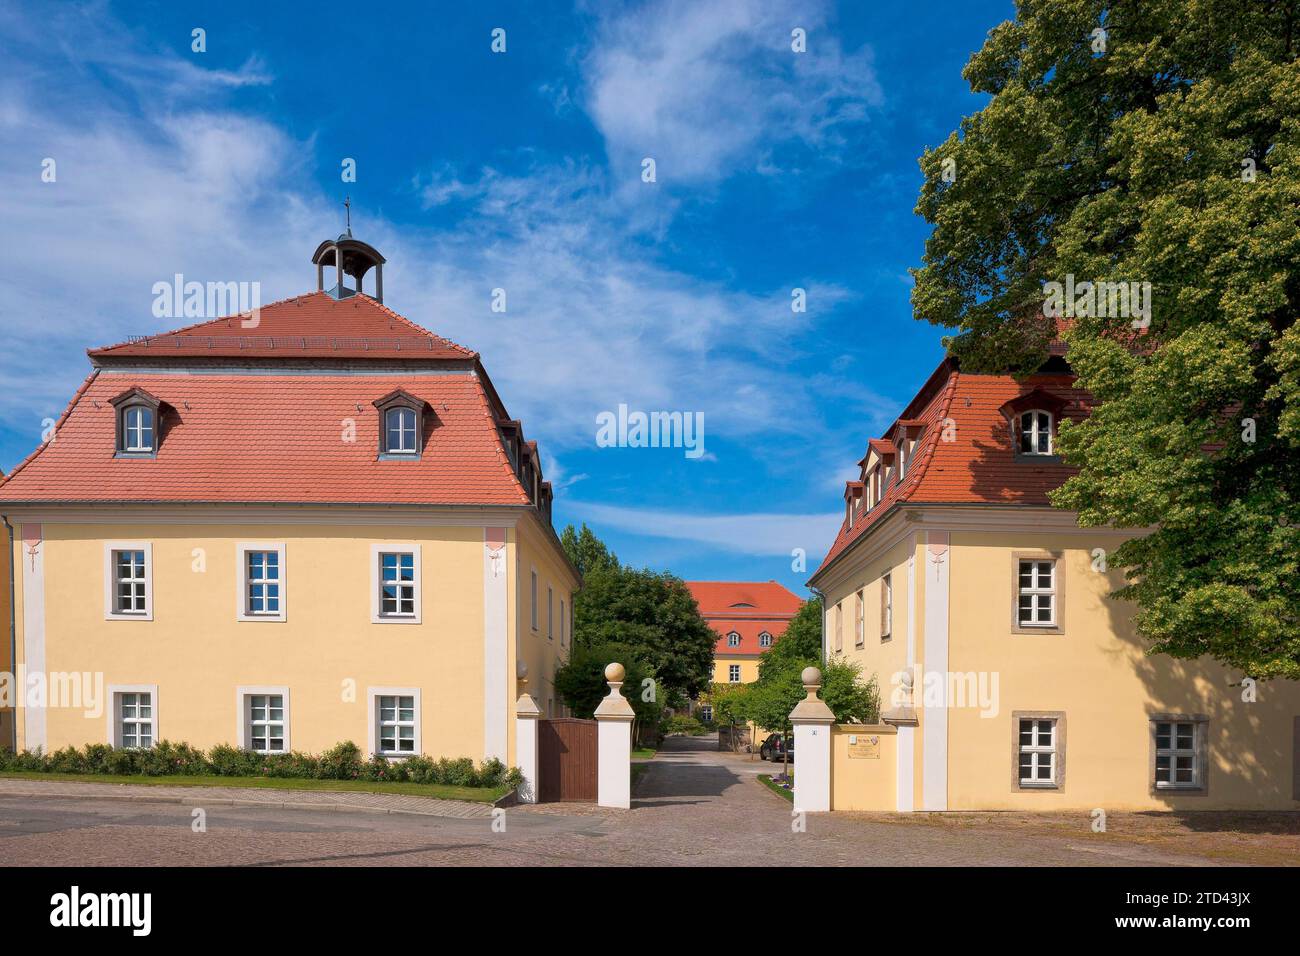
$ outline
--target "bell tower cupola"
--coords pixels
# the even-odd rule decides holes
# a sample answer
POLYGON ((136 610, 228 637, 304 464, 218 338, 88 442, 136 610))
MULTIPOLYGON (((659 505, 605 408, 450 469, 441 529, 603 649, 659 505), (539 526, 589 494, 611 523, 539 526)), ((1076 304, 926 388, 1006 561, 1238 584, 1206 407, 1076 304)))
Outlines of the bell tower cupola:
POLYGON ((317 291, 323 291, 337 299, 343 299, 364 293, 363 285, 365 274, 373 268, 375 272, 375 290, 372 296, 379 303, 383 303, 383 266, 386 260, 378 251, 368 244, 353 237, 350 225, 350 198, 344 201, 347 215, 346 231, 335 239, 326 240, 319 245, 311 259, 317 268, 317 291), (334 275, 334 285, 327 290, 325 286, 325 267, 331 267, 334 275), (345 283, 345 276, 351 277, 353 285, 350 289, 345 283))

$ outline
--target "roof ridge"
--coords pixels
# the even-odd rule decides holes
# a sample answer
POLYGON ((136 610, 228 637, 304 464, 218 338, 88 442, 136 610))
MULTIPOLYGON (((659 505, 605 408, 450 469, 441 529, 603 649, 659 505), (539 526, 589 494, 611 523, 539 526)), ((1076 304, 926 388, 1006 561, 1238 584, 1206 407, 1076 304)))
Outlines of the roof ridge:
POLYGON ((6 475, 0 481, 0 485, 6 484, 26 467, 30 463, 36 459, 41 452, 57 438, 58 430, 69 416, 72 410, 87 390, 99 373, 99 369, 93 369, 77 390, 59 418, 55 423, 53 432, 50 438, 44 441, 6 475))
MULTIPOLYGON (((140 337, 150 339, 183 334, 209 324, 232 318, 243 313, 235 313, 230 315, 215 317, 167 331, 140 337)), ((259 310, 281 305, 302 298, 323 293, 302 293, 259 306, 259 310)), ((92 348, 85 350, 89 353, 106 351, 128 345, 134 344, 129 339, 109 345, 92 348)))

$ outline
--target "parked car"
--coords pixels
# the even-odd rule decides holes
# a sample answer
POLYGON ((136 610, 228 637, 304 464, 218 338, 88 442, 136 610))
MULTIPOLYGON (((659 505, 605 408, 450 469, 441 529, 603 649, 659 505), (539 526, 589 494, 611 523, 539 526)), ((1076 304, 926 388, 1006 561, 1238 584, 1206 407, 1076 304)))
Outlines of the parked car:
POLYGON ((762 743, 760 747, 760 758, 763 760, 784 761, 787 751, 792 762, 794 757, 794 741, 792 736, 784 736, 780 734, 770 734, 762 743))

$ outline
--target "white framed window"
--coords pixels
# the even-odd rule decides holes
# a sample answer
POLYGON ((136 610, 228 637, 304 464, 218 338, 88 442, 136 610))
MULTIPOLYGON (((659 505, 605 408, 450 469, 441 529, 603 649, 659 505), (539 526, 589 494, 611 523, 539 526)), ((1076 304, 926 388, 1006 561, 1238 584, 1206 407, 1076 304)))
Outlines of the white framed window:
POLYGON ((898 444, 898 478, 900 482, 905 478, 907 470, 909 450, 910 446, 908 441, 905 439, 898 444))
POLYGON ((772 646, 772 635, 768 632, 764 631, 759 634, 759 646, 762 648, 768 648, 772 646))
POLYGON ((389 454, 408 454, 413 455, 418 453, 417 428, 417 415, 415 410, 408 407, 400 406, 387 409, 385 413, 385 451, 389 454))
POLYGON ((235 546, 238 572, 237 619, 243 621, 286 621, 286 550, 284 542, 274 543, 239 543, 235 546))
POLYGON ((739 683, 741 680, 741 666, 738 664, 731 664, 728 669, 729 681, 731 683, 739 683))
POLYGON ((1055 787, 1058 783, 1058 721, 1054 718, 1031 717, 1018 719, 1018 777, 1020 787, 1055 787))
POLYGON ((1020 417, 1019 453, 1029 455, 1053 455, 1053 438, 1052 433, 1053 417, 1050 412, 1035 409, 1023 412, 1020 417))
POLYGON ((105 569, 105 618, 109 620, 152 620, 152 542, 138 541, 112 541, 105 543, 104 559, 105 569))
POLYGON ((886 572, 881 578, 881 641, 888 640, 892 637, 892 572, 886 572))
POLYGON ((133 684, 129 685, 111 685, 107 688, 108 712, 107 738, 110 744, 115 747, 135 749, 147 749, 153 746, 158 739, 158 689, 156 684, 133 684))
POLYGON ((241 686, 236 689, 237 738, 244 749, 262 753, 283 753, 290 751, 290 696, 288 686, 241 686))
POLYGON ((863 647, 865 643, 865 600, 863 591, 859 590, 856 594, 855 613, 855 647, 863 647))
POLYGON ((129 405, 122 413, 123 417, 122 428, 123 451, 130 453, 147 453, 155 451, 155 418, 153 409, 143 405, 129 405))
POLYGON ((711 723, 713 719, 713 710, 711 705, 706 704, 701 706, 700 715, 701 713, 701 720, 706 723, 711 723))
POLYGON ((842 602, 835 605, 834 626, 835 649, 837 652, 842 651, 843 643, 843 611, 842 602))
POLYGON ((1172 718, 1152 720, 1154 760, 1154 787, 1158 790, 1198 790, 1204 788, 1203 775, 1204 721, 1172 718))
POLYGON ((371 545, 372 623, 421 623, 421 549, 418 543, 387 543, 371 545))
POLYGON ((735 648, 740 646, 740 635, 736 632, 732 631, 727 634, 727 646, 730 648, 735 648))
POLYGON ((561 647, 566 644, 567 631, 566 606, 565 599, 561 597, 560 604, 559 618, 560 638, 561 647))
POLYGON ((1055 567, 1055 560, 1048 558, 1038 559, 1022 559, 1018 561, 1017 604, 1016 618, 1018 626, 1026 628, 1057 626, 1057 601, 1055 567))
POLYGON ((376 687, 368 689, 370 737, 372 753, 387 757, 407 757, 421 754, 420 723, 420 710, 421 694, 418 688, 376 687))
POLYGON ((553 639, 553 590, 549 585, 547 588, 547 636, 548 640, 553 639))
POLYGON ((531 623, 531 628, 534 632, 538 630, 538 576, 537 571, 533 569, 530 576, 531 623))

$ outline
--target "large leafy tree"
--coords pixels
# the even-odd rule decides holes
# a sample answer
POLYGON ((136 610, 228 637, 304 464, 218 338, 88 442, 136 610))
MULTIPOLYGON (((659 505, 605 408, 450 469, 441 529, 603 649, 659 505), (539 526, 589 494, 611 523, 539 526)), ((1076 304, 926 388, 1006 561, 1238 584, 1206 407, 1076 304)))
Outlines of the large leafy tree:
POLYGON ((670 574, 624 566, 586 526, 578 533, 567 527, 562 537, 571 560, 584 572, 584 582, 573 603, 574 648, 618 644, 630 647, 655 675, 661 702, 684 695, 693 697, 710 687, 716 636, 700 613, 692 594, 681 580, 670 574))
POLYGON ((1133 315, 1075 315, 1063 323, 1070 365, 1099 404, 1083 423, 1061 425, 1060 452, 1080 471, 1052 496, 1055 505, 1078 511, 1081 525, 1156 528, 1125 543, 1109 560, 1126 570, 1128 584, 1115 594, 1137 602, 1137 625, 1153 651, 1189 658, 1207 654, 1256 678, 1300 676, 1300 331, 1295 324, 1300 288, 1300 0, 1021 0, 1015 20, 997 26, 964 70, 972 89, 992 99, 920 160, 925 179, 917 210, 934 226, 912 296, 917 316, 956 330, 947 344, 967 370, 1028 372, 1039 366, 1059 323, 1044 311, 1044 282, 1098 281, 1151 283, 1149 327, 1135 329, 1133 315))

